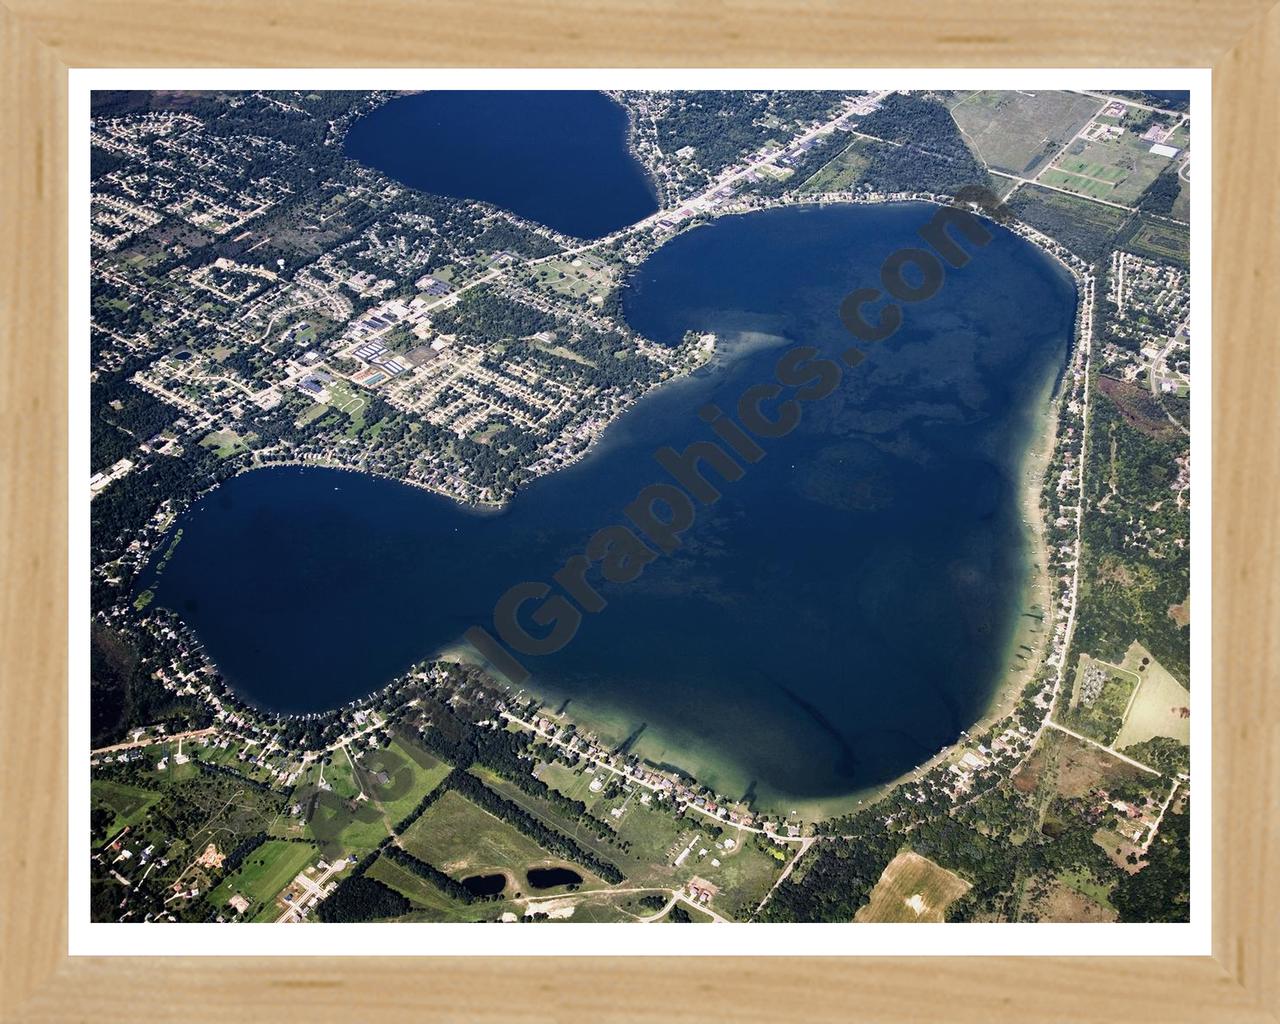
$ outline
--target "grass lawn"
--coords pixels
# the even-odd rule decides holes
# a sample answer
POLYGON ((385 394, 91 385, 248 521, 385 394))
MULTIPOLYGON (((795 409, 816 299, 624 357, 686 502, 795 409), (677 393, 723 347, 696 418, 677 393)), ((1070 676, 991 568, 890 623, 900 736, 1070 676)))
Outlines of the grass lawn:
POLYGON ((343 799, 355 799, 362 791, 346 754, 340 750, 332 752, 330 764, 321 766, 317 772, 317 780, 322 775, 334 794, 343 799))
POLYGON ((971 888, 970 883, 926 858, 908 850, 900 853, 886 867, 871 894, 870 901, 858 910, 855 916, 855 922, 891 922, 898 923, 931 922, 938 923, 944 921, 947 907, 971 888))
MULTIPOLYGON (((239 891, 251 904, 244 916, 256 918, 265 911, 274 911, 273 899, 295 876, 318 857, 318 850, 310 843, 295 843, 279 840, 268 840, 252 853, 242 865, 209 893, 209 902, 221 910, 226 910, 226 901, 239 891)), ((265 917, 273 919, 268 912, 265 917)))
POLYGON ((574 298, 584 297, 594 304, 600 304, 612 286, 612 275, 606 270, 597 270, 581 259, 553 260, 537 266, 533 272, 537 285, 574 298))
POLYGON ((330 410, 330 406, 326 403, 322 402, 314 402, 308 407, 302 413, 295 421, 295 426, 300 427, 304 426, 322 416, 330 410))
POLYGON ((347 436, 356 436, 365 426, 363 412, 368 403, 367 397, 347 381, 335 377, 325 385, 331 394, 330 405, 337 410, 346 414, 351 421, 347 431, 347 436))

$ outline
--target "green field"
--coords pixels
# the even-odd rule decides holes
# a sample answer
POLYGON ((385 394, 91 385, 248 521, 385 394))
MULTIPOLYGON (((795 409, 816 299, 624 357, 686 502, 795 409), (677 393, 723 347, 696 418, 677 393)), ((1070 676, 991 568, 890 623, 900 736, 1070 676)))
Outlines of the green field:
POLYGON ((373 850, 390 832, 387 821, 379 809, 371 801, 345 802, 335 796, 318 793, 314 789, 295 791, 295 798, 306 804, 315 799, 305 834, 317 842, 326 856, 331 858, 347 854, 361 854, 373 850))
POLYGON ((1137 218, 1119 241, 1120 247, 1137 255, 1174 262, 1186 266, 1189 262, 1189 232, 1186 226, 1160 220, 1144 215, 1137 218))
POLYGON ((1097 880, 1090 869, 1083 867, 1075 867, 1061 871, 1056 879, 1063 884, 1104 907, 1111 909, 1110 894, 1114 886, 1114 882, 1101 883, 1097 880))
POLYGON ((988 167, 1025 177, 1033 177, 1049 158, 1079 131, 1104 104, 1096 98, 1060 91, 983 91, 968 95, 952 106, 951 113, 969 145, 988 167))
POLYGON ((365 427, 363 412, 367 406, 368 400, 359 388, 342 379, 336 377, 326 385, 331 397, 329 404, 335 409, 346 414, 351 421, 346 436, 355 436, 365 427))
POLYGON ((1045 184, 1131 207, 1156 177, 1169 166, 1169 159, 1149 152, 1151 146, 1129 131, 1120 138, 1113 140, 1075 140, 1053 165, 1038 176, 1037 180, 1045 184))
POLYGON ((864 139, 855 139, 852 143, 820 168, 805 182, 799 188, 799 192, 820 193, 845 191, 857 184, 871 159, 871 148, 878 144, 864 139))
POLYGON ((317 767, 316 779, 322 777, 335 795, 343 799, 354 799, 361 794, 362 789, 356 778, 355 773, 345 753, 341 750, 334 750, 330 756, 330 763, 317 767))
POLYGON ((584 298, 593 304, 599 305, 612 287, 614 278, 607 270, 594 268, 581 257, 565 260, 553 260, 537 265, 533 272, 535 282, 539 286, 573 298, 584 298))
POLYGON ((215 449, 215 454, 222 460, 249 450, 248 446, 235 431, 227 429, 212 432, 200 441, 201 447, 215 449))
POLYGON ((377 803, 394 826, 410 814, 426 795, 435 789, 450 772, 450 766, 403 738, 398 737, 386 748, 361 754, 358 759, 361 785, 370 798, 377 803), (388 780, 384 785, 376 776, 379 772, 387 774, 388 780))
POLYGON ((250 906, 243 917, 255 920, 273 920, 278 914, 274 905, 274 898, 302 870, 317 859, 318 852, 312 844, 290 842, 279 840, 268 840, 252 853, 242 865, 209 893, 208 901, 224 913, 234 913, 225 904, 237 891, 250 901, 250 906))
POLYGON ((508 871, 521 883, 525 867, 555 861, 541 847, 509 825, 492 816, 453 790, 445 793, 423 813, 402 836, 402 844, 409 852, 446 873, 459 879, 478 873, 508 871))
POLYGON ((855 922, 880 922, 907 923, 944 921, 947 907, 971 888, 970 884, 955 874, 908 850, 898 854, 886 867, 871 894, 869 902, 858 910, 855 916, 855 922))
POLYGON ((757 838, 722 822, 723 837, 713 838, 714 822, 692 811, 677 820, 670 805, 640 801, 647 793, 642 787, 607 798, 608 786, 592 794, 590 784, 602 772, 590 774, 554 761, 541 769, 540 779, 563 794, 587 804, 590 814, 617 830, 613 841, 574 821, 551 802, 525 793, 513 784, 482 769, 472 769, 491 789, 525 809, 544 823, 567 834, 585 848, 616 864, 627 877, 629 886, 679 887, 696 875, 713 883, 721 890, 714 901, 717 912, 743 920, 755 909, 790 857, 788 852, 780 860, 770 855, 757 838), (673 865, 677 855, 692 842, 693 851, 678 869, 673 865), (611 809, 626 807, 620 819, 612 816, 611 809), (734 840, 732 848, 725 848, 724 839, 734 840))
POLYGON ((366 874, 401 893, 414 904, 414 920, 440 922, 490 921, 498 919, 504 910, 511 909, 509 904, 494 902, 482 902, 466 904, 448 898, 429 882, 386 857, 379 857, 368 870, 366 874))
POLYGON ((1136 695, 1114 744, 1117 751, 1160 735, 1171 738, 1185 745, 1190 743, 1190 717, 1181 713, 1190 706, 1190 692, 1181 684, 1143 648, 1135 642, 1126 654, 1123 666, 1139 675, 1141 681, 1136 695))
MULTIPOLYGON (((723 851, 712 842, 707 857, 697 864, 694 873, 718 886, 720 890, 711 905, 720 915, 739 920, 747 920, 776 881, 786 861, 778 861, 761 846, 766 842, 749 833, 740 833, 729 828, 723 837, 733 839, 736 847, 730 852, 723 851), (713 857, 721 862, 719 868, 710 864, 713 857)), ((791 857, 790 851, 785 858, 788 862, 791 857)))
POLYGON ((94 806, 105 806, 115 813, 115 818, 108 830, 112 837, 126 826, 134 825, 143 820, 149 809, 161 798, 158 793, 112 780, 96 779, 91 782, 91 799, 94 806))
POLYGON ((617 865, 632 884, 672 885, 675 874, 668 853, 681 833, 691 834, 691 825, 674 821, 670 810, 641 804, 638 793, 629 803, 621 819, 615 819, 608 813, 610 808, 622 805, 627 797, 605 798, 603 792, 591 793, 588 786, 595 776, 577 772, 559 763, 545 765, 540 776, 543 781, 566 796, 587 803, 589 813, 616 829, 616 838, 602 837, 593 830, 573 820, 550 801, 526 793, 517 786, 481 768, 472 770, 492 790, 521 807, 547 825, 568 835, 586 849, 617 865))

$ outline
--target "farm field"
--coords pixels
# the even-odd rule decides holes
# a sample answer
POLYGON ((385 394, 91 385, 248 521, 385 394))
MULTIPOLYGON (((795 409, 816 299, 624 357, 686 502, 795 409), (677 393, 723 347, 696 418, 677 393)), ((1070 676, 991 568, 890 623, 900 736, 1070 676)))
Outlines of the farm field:
POLYGON ((208 901, 220 911, 227 912, 226 902, 238 891, 251 903, 244 916, 251 919, 272 920, 275 914, 274 897, 301 871, 316 860, 319 851, 310 843, 297 843, 280 840, 268 840, 250 855, 242 865, 209 893, 208 901))
POLYGON ((1121 750, 1157 736, 1169 737, 1185 745, 1190 743, 1190 693, 1142 647, 1136 641, 1126 653, 1123 665, 1140 674, 1141 680, 1138 690, 1114 744, 1116 749, 1121 750))
POLYGON ((1150 152, 1151 145, 1129 131, 1120 138, 1110 140, 1096 139, 1092 140, 1080 139, 1073 142, 1057 161, 1038 176, 1037 181, 1076 193, 1129 206, 1134 205, 1144 191, 1169 164, 1168 158, 1150 152))
POLYGON ((951 113, 969 145, 980 159, 991 168, 1030 178, 1105 105, 1094 97, 1065 92, 981 91, 966 96, 951 106, 951 113))
POLYGON ((519 879, 528 866, 552 862, 556 860, 529 838, 475 805, 453 790, 445 793, 423 813, 402 836, 401 845, 415 856, 458 879, 478 873, 505 871, 519 879))
POLYGON ((871 894, 870 901, 856 912, 855 922, 890 922, 895 923, 944 922, 947 907, 971 888, 970 884, 952 872, 907 849, 899 854, 886 867, 871 894))

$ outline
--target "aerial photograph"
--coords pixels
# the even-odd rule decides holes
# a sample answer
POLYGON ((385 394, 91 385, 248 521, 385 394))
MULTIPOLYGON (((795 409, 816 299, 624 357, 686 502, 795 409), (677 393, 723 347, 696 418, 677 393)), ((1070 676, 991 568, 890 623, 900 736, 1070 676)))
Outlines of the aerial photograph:
POLYGON ((94 90, 89 123, 89 427, 89 621, 74 623, 86 652, 89 747, 76 746, 87 791, 89 923, 1178 923, 1191 919, 1191 103, 1185 90, 94 90))

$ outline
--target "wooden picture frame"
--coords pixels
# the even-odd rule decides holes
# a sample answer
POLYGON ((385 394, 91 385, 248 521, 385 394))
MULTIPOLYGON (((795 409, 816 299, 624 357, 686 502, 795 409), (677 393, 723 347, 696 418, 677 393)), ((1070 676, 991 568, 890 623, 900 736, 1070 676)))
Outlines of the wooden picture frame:
POLYGON ((1179 0, 1148 8, 1101 3, 1016 7, 971 1, 943 6, 916 0, 893 6, 818 0, 803 5, 611 6, 561 0, 545 5, 294 2, 267 4, 230 0, 204 8, 156 0, 117 5, 68 0, 8 0, 0 7, 5 157, 0 308, 0 463, 3 689, 0 693, 0 977, 3 1020, 264 1018, 533 1020, 696 1019, 709 1011, 738 1019, 1112 1019, 1265 1021, 1280 1018, 1280 895, 1275 882, 1280 815, 1276 624, 1280 595, 1274 507, 1280 428, 1280 356, 1272 343, 1280 305, 1270 274, 1280 261, 1275 189, 1280 143, 1272 130, 1280 94, 1280 9, 1266 0, 1233 0, 1210 7, 1179 0), (1214 71, 1214 615, 1213 956, 1193 958, 1075 958, 674 959, 282 958, 72 958, 67 955, 67 88, 69 68, 104 66, 298 66, 987 66, 1212 67, 1214 71))

